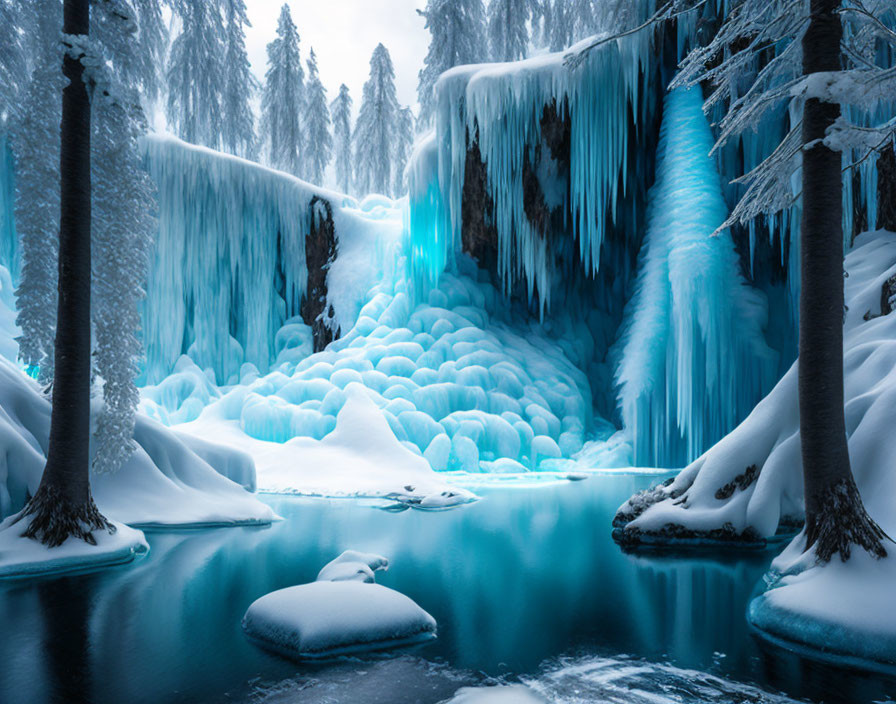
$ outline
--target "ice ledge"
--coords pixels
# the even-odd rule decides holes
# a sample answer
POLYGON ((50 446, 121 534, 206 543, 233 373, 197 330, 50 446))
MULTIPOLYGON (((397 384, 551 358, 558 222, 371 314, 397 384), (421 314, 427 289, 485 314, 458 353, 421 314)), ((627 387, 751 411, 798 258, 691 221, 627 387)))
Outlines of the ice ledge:
POLYGON ((14 524, 18 513, 0 523, 0 580, 30 578, 67 573, 91 571, 115 565, 126 564, 148 553, 149 546, 143 533, 122 523, 112 522, 116 529, 114 533, 99 530, 93 533, 97 545, 91 545, 79 539, 70 538, 60 546, 51 549, 32 539, 21 536, 28 524, 24 520, 14 524))

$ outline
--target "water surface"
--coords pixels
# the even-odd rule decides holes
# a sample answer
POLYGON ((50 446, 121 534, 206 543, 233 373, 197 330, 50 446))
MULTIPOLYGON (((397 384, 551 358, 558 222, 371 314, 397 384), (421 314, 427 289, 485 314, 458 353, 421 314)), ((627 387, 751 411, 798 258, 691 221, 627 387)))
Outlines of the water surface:
POLYGON ((521 680, 562 702, 778 702, 758 689, 831 702, 870 702, 896 692, 892 682, 815 665, 779 650, 763 649, 750 634, 743 614, 775 550, 715 556, 635 556, 622 553, 610 539, 609 524, 616 507, 635 490, 657 481, 657 476, 601 475, 582 481, 539 486, 478 488, 482 501, 448 511, 388 513, 371 502, 270 496, 266 499, 285 520, 265 528, 231 528, 147 533, 152 552, 138 563, 93 574, 0 585, 0 702, 242 702, 440 702, 462 686, 521 680), (308 665, 295 664, 257 649, 244 638, 239 622, 250 602, 269 591, 313 580, 321 567, 345 549, 377 552, 391 559, 390 569, 377 580, 412 597, 439 621, 439 638, 410 652, 308 665))

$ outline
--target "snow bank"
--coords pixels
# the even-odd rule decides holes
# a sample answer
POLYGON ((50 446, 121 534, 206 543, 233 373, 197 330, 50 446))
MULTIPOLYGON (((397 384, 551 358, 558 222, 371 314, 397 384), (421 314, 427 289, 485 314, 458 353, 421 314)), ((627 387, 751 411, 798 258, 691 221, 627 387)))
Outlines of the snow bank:
MULTIPOLYGON (((739 541, 760 546, 777 532, 792 532, 803 521, 803 508, 796 365, 795 364, 745 421, 667 484, 634 496, 621 507, 614 521, 617 539, 625 543, 724 542, 739 541)), ((896 455, 896 435, 892 431, 896 401, 896 315, 880 316, 882 287, 896 272, 896 235, 882 231, 861 235, 846 258, 846 300, 848 308, 844 328, 845 412, 852 468, 870 514, 891 534, 895 534, 891 507, 896 501, 896 484, 889 481, 892 458, 896 455)))
MULTIPOLYGON (((110 519, 124 523, 144 525, 164 525, 254 523, 269 523, 274 517, 272 510, 239 485, 253 484, 253 470, 249 458, 190 438, 185 442, 171 431, 142 415, 138 415, 135 432, 138 448, 117 473, 91 476, 92 490, 99 509, 110 519), (224 475, 230 475, 240 483, 236 483, 224 475)), ((9 361, 0 358, 0 519, 19 511, 38 488, 43 470, 49 434, 50 405, 35 382, 9 361)))
MULTIPOLYGON (((800 534, 773 563, 767 591, 751 602, 748 611, 749 622, 766 637, 790 647, 796 645, 812 652, 813 656, 842 664, 847 663, 866 667, 878 665, 896 665, 896 616, 893 609, 893 587, 896 582, 896 561, 893 544, 886 544, 889 557, 878 560, 855 546, 849 561, 843 562, 836 557, 826 565, 814 565, 814 551, 804 552, 805 538, 800 534)), ((896 497, 896 481, 881 476, 882 500, 877 499, 877 492, 869 492, 867 484, 863 493, 870 512, 890 535, 894 535, 893 501, 896 497)))
POLYGON ((70 537, 60 546, 49 548, 33 539, 21 537, 31 520, 29 516, 15 523, 17 516, 11 516, 0 522, 0 579, 23 578, 100 568, 129 562, 148 552, 149 547, 142 532, 113 521, 115 532, 99 530, 92 533, 97 545, 91 545, 78 538, 70 537))
POLYGON ((373 582, 373 572, 387 568, 388 560, 379 556, 348 551, 323 568, 316 582, 280 590, 267 594, 251 604, 242 621, 243 628, 250 640, 262 647, 289 657, 304 659, 326 658, 346 654, 397 647, 424 642, 435 637, 436 621, 408 597, 373 582))

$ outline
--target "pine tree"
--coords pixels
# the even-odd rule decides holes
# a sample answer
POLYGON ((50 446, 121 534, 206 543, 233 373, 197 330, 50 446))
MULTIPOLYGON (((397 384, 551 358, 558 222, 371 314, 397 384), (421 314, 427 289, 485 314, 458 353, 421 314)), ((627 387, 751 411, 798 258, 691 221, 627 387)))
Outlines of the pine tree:
POLYGON ((138 335, 140 324, 139 300, 143 295, 156 223, 151 215, 155 207, 154 188, 137 147, 138 138, 146 133, 147 125, 137 88, 141 84, 134 72, 143 70, 135 56, 142 48, 135 36, 137 14, 131 0, 107 0, 94 6, 91 25, 101 34, 106 80, 94 93, 92 104, 93 137, 92 141, 93 219, 92 235, 93 259, 92 319, 94 331, 93 357, 96 376, 102 380, 104 406, 97 422, 94 465, 97 472, 114 472, 122 466, 136 447, 133 437, 136 407, 140 397, 135 384, 142 347, 138 335))
POLYGON ((393 155, 392 148, 399 108, 394 81, 394 68, 388 51, 381 42, 374 51, 370 63, 370 76, 364 86, 360 112, 354 135, 356 174, 356 188, 359 194, 375 193, 388 194, 391 190, 390 177, 392 173, 393 155))
POLYGON ((133 53, 132 60, 138 64, 138 80, 146 112, 154 111, 162 91, 163 72, 169 40, 168 27, 163 14, 163 4, 167 4, 168 0, 131 0, 132 12, 135 16, 137 33, 131 40, 137 42, 137 48, 133 53))
POLYGON ((572 10, 568 0, 554 0, 551 12, 550 41, 550 47, 551 51, 561 51, 571 45, 573 36, 574 26, 574 18, 572 10))
POLYGON ((65 83, 59 68, 62 58, 57 39, 62 19, 59 3, 41 3, 36 21, 35 58, 36 64, 23 99, 21 116, 14 124, 12 143, 17 163, 15 212, 16 228, 20 241, 22 263, 17 294, 19 337, 19 357, 33 372, 37 371, 40 383, 46 387, 53 379, 53 365, 58 262, 60 157, 59 128, 62 106, 61 96, 65 83))
POLYGON ((224 62, 226 66, 222 104, 222 145, 224 150, 233 154, 248 158, 254 158, 256 150, 255 119, 250 104, 251 98, 258 89, 258 83, 251 71, 245 45, 245 36, 244 27, 251 26, 246 15, 246 8, 244 0, 224 0, 225 20, 225 33, 224 62))
POLYGON ((405 170, 414 145, 414 116, 409 106, 399 109, 396 125, 393 183, 393 197, 398 198, 407 193, 408 187, 405 170))
POLYGON ((174 131, 185 141, 214 148, 220 147, 223 124, 222 102, 225 91, 225 75, 231 69, 224 64, 224 28, 218 0, 198 2, 191 0, 172 0, 173 7, 182 20, 182 31, 172 44, 167 76, 168 90, 168 120, 174 131))
POLYGON ((334 129, 335 145, 335 162, 337 187, 347 194, 351 191, 353 173, 352 164, 352 108, 353 102, 350 96, 348 87, 342 83, 339 93, 330 106, 331 115, 334 129))
POLYGON ((284 3, 279 19, 276 39, 267 46, 268 66, 262 102, 262 133, 266 148, 268 162, 271 166, 296 175, 301 175, 303 149, 303 137, 300 120, 305 108, 304 89, 304 77, 299 48, 300 38, 290 13, 289 6, 284 3))
POLYGON ((6 125, 18 110, 21 90, 27 81, 27 70, 25 36, 22 25, 24 18, 22 6, 14 6, 10 0, 0 0, 0 132, 5 131, 6 125))
POLYGON ((477 63, 488 59, 485 25, 485 10, 482 0, 428 0, 426 10, 418 11, 426 20, 425 26, 431 34, 430 46, 424 62, 424 68, 419 72, 418 99, 421 106, 420 121, 422 125, 429 125, 434 111, 434 101, 433 88, 440 75, 445 71, 457 65, 477 63))
POLYGON ((568 10, 570 17, 570 37, 572 42, 576 42, 584 38, 595 34, 598 30, 596 19, 595 7, 592 0, 571 0, 568 10))
POLYGON ((527 4, 518 0, 491 0, 488 9, 488 29, 492 58, 497 61, 515 61, 525 57, 528 51, 529 38, 528 34, 527 23, 529 8, 527 4))
MULTIPOLYGON (((23 536, 37 539, 50 547, 58 546, 73 536, 95 545, 94 530, 116 530, 99 512, 91 496, 89 477, 91 343, 91 105, 85 80, 85 61, 93 58, 79 53, 79 42, 69 46, 62 60, 63 73, 68 82, 62 93, 60 169, 59 291, 55 345, 56 364, 47 461, 38 490, 15 520, 28 519, 23 536)), ((89 0, 64 0, 64 35, 87 37, 89 29, 89 0)))
POLYGON ((319 76, 316 57, 312 47, 308 63, 308 78, 306 90, 307 105, 306 110, 306 177, 314 184, 322 185, 325 171, 333 155, 333 138, 330 132, 330 116, 326 98, 326 92, 319 76))

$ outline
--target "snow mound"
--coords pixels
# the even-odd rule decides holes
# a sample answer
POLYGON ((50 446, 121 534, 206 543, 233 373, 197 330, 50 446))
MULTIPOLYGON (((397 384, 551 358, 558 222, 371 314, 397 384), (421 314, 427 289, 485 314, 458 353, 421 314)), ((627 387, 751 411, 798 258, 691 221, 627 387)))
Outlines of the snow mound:
POLYGON ((524 685, 504 685, 489 687, 465 687, 459 690, 447 704, 543 704, 548 701, 524 685))
POLYGON ((397 647, 424 642, 435 637, 436 621, 408 597, 373 582, 373 571, 386 568, 387 560, 379 556, 347 551, 323 568, 316 582, 283 589, 267 594, 251 604, 241 623, 249 639, 261 647, 292 658, 307 659, 326 658, 346 654, 397 647))
POLYGON ((18 514, 6 518, 0 525, 0 579, 28 578, 46 575, 89 570, 127 563, 148 552, 149 546, 142 532, 120 523, 112 522, 116 530, 112 533, 102 530, 92 532, 97 545, 91 545, 78 538, 70 537, 60 546, 49 548, 33 539, 22 537, 32 517, 26 517, 17 522, 18 514))
MULTIPOLYGON (((182 439, 163 425, 138 414, 134 437, 139 447, 117 473, 91 476, 91 486, 97 506, 108 519, 134 525, 157 526, 246 523, 267 523, 276 518, 271 509, 242 487, 254 485, 254 468, 248 456, 192 438, 182 439)), ((50 420, 50 404, 35 382, 8 360, 0 358, 0 519, 19 511, 37 490, 46 460, 50 420)))
MULTIPOLYGON (((621 506, 614 521, 616 538, 625 544, 692 542, 738 542, 760 546, 777 533, 796 532, 803 519, 802 479, 797 386, 796 363, 739 426, 684 470, 671 482, 635 496, 621 506)), ((848 308, 844 328, 845 414, 853 472, 870 514, 890 535, 895 533, 891 507, 896 500, 896 483, 889 481, 892 459, 896 454, 896 435, 892 431, 896 416, 896 314, 880 315, 882 288, 896 273, 896 235, 881 231, 860 235, 845 260, 846 271, 845 294, 848 308)))
MULTIPOLYGON (((801 534, 772 564, 770 589, 751 602, 748 611, 749 622, 766 638, 810 651, 814 657, 842 664, 846 663, 865 666, 896 665, 896 615, 892 612, 893 586, 896 582, 896 556, 878 559, 855 547, 847 563, 835 558, 826 565, 814 565, 814 552, 803 553, 805 541, 801 534)), ((896 494, 896 482, 890 480, 886 496, 892 501, 896 494)), ((890 535, 896 522, 888 520, 890 535)), ((886 549, 893 552, 891 543, 886 549)))

